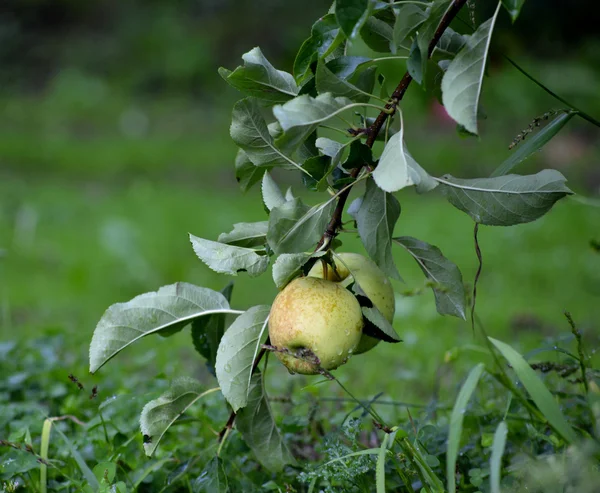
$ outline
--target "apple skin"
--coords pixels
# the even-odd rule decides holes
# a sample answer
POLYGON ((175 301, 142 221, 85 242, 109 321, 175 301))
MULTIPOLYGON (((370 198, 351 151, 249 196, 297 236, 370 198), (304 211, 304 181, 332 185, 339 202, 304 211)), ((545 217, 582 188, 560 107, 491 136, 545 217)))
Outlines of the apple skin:
MULTIPOLYGON (((279 348, 286 348, 293 352, 304 349, 310 349, 320 360, 322 369, 330 370, 335 369, 347 361, 358 345, 362 335, 363 319, 360 305, 352 293, 337 283, 314 277, 301 277, 292 281, 275 298, 269 316, 269 335, 271 344, 279 348)), ((288 354, 276 352, 276 355, 291 372, 310 375, 318 373, 318 368, 311 362, 296 358, 288 354)))
MULTIPOLYGON (((338 282, 345 287, 353 282, 350 270, 354 275, 356 280, 366 295, 389 322, 393 322, 395 310, 395 301, 393 288, 388 278, 373 261, 357 253, 343 252, 334 259, 339 280, 336 277, 334 270, 330 266, 327 271, 327 279, 338 282)), ((354 350, 354 354, 360 354, 370 350, 378 344, 381 340, 363 334, 358 347, 354 350)), ((319 260, 307 274, 319 278, 323 278, 323 265, 319 260)))

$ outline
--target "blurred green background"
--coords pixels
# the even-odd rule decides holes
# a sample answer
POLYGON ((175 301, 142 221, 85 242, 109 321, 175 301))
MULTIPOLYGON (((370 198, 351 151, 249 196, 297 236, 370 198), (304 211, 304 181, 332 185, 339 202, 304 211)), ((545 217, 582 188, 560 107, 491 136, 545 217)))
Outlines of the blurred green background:
MULTIPOLYGON (((0 341, 23 340, 56 333, 64 338, 65 371, 86 375, 88 343, 97 322, 108 305, 180 280, 220 290, 229 280, 212 272, 194 256, 187 234, 213 239, 236 223, 266 219, 257 189, 242 195, 232 174, 235 149, 228 132, 231 105, 240 96, 217 76, 218 66, 237 67, 243 53, 258 45, 277 68, 290 71, 294 54, 328 4, 315 0, 301 2, 208 0, 150 1, 9 0, 2 2, 0 24, 0 341)), ((412 154, 430 173, 472 177, 488 174, 509 155, 508 144, 535 117, 562 106, 521 75, 499 55, 503 51, 563 97, 595 117, 600 118, 600 41, 585 3, 571 5, 569 17, 562 16, 559 2, 529 0, 514 27, 502 13, 482 99, 486 115, 480 138, 462 138, 437 104, 414 84, 403 103, 406 139, 412 154)), ((476 306, 487 332, 524 350, 551 342, 569 333, 562 311, 569 310, 590 341, 597 342, 600 307, 600 256, 589 243, 600 238, 600 208, 569 199, 559 202, 551 213, 537 222, 510 228, 480 228, 484 265, 476 306)), ((461 376, 470 363, 470 347, 480 341, 467 322, 439 317, 419 270, 402 251, 395 256, 406 283, 394 285, 398 290, 396 329, 405 341, 354 359, 336 373, 362 398, 384 390, 389 398, 426 401, 434 395, 454 395, 454 370, 461 376)), ((419 196, 405 190, 398 195, 403 211, 395 233, 414 236, 436 245, 461 268, 466 283, 471 284, 477 267, 470 219, 436 195, 419 196)), ((186 330, 169 339, 149 338, 130 348, 88 381, 136 392, 123 377, 129 373, 208 376, 186 330)), ((518 169, 523 173, 550 167, 565 173, 573 190, 592 199, 600 194, 599 129, 575 117, 556 139, 518 169)), ((241 308, 271 301, 277 292, 268 274, 254 281, 241 274, 236 280, 232 305, 241 308)), ((272 385, 282 389, 314 382, 272 367, 272 385)), ((298 175, 277 174, 280 183, 302 193, 298 175)), ((346 249, 363 251, 352 234, 342 237, 346 249)), ((494 2, 482 2, 475 15, 483 20, 494 2)))

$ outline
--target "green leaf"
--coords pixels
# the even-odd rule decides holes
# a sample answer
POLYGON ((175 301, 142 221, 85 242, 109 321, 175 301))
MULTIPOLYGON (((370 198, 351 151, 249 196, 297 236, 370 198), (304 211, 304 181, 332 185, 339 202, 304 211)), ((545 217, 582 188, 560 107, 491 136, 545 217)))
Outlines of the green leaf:
POLYGON ((271 306, 259 305, 250 308, 236 319, 227 330, 221 340, 217 354, 216 365, 216 374, 222 393, 235 412, 247 405, 252 365, 259 351, 259 347, 262 342, 271 306))
POLYGON ((316 140, 316 146, 321 152, 323 154, 332 158, 336 157, 345 146, 338 142, 331 139, 321 137, 316 140))
POLYGON ((499 4, 493 17, 481 24, 475 33, 468 38, 465 45, 449 65, 442 79, 442 99, 444 107, 450 116, 472 134, 478 134, 477 119, 479 102, 486 62, 493 30, 499 10, 499 4))
POLYGON ((391 247, 393 230, 400 215, 400 205, 395 197, 379 188, 372 179, 368 179, 364 196, 360 207, 356 214, 356 220, 361 241, 372 260, 390 277, 397 279, 401 279, 393 260, 391 247))
POLYGON ((283 254, 278 257, 273 266, 272 274, 274 282, 278 289, 283 289, 287 284, 301 273, 301 267, 311 258, 311 254, 307 253, 294 253, 292 254, 283 254))
POLYGON ((393 343, 401 342, 402 340, 397 333, 391 324, 379 310, 374 306, 370 307, 364 306, 361 309, 364 317, 366 318, 365 326, 362 331, 368 334, 366 335, 380 339, 386 342, 393 343))
MULTIPOLYGON (((346 79, 339 76, 334 73, 322 59, 318 63, 316 71, 316 85, 317 91, 321 94, 330 93, 337 97, 344 97, 356 102, 368 102, 371 96, 369 93, 353 84, 346 79)), ((374 83, 374 68, 363 71, 363 73, 369 73, 374 83)))
POLYGON ((257 167, 251 162, 247 155, 242 149, 239 149, 235 159, 235 175, 236 179, 239 184, 242 191, 245 192, 251 188, 255 184, 260 181, 265 171, 270 169, 270 167, 257 167))
POLYGON ((230 309, 227 300, 222 294, 207 288, 198 287, 187 283, 177 283, 161 287, 158 291, 142 294, 125 303, 117 303, 108 308, 96 326, 90 346, 89 356, 91 374, 96 371, 119 352, 133 343, 148 335, 157 333, 170 334, 180 330, 196 318, 217 313, 238 313, 230 309))
POLYGON ((356 35, 369 16, 370 12, 370 0, 336 0, 335 5, 335 14, 337 22, 345 34, 349 39, 353 39, 356 35))
POLYGON ((204 396, 219 390, 215 388, 203 391, 203 387, 197 380, 183 376, 173 381, 168 390, 159 397, 149 402, 144 406, 140 418, 140 426, 144 439, 144 449, 147 456, 151 456, 155 451, 164 435, 171 426, 187 409, 204 396))
POLYGON ((284 102, 298 95, 299 89, 293 76, 286 72, 276 70, 263 55, 259 47, 257 47, 242 56, 245 65, 237 68, 232 72, 223 68, 219 68, 219 74, 233 87, 250 96, 256 97, 271 104, 274 103, 284 102))
POLYGON ((497 427, 494 436, 490 460, 490 493, 501 493, 501 488, 500 484, 502 465, 502 457, 504 452, 507 434, 507 426, 505 421, 501 421, 497 427))
POLYGON ((301 83, 313 75, 310 70, 311 64, 321 58, 327 57, 330 54, 339 46, 344 39, 344 34, 339 28, 334 13, 325 15, 321 18, 312 26, 311 35, 302 45, 295 59, 293 69, 294 75, 297 82, 301 83))
POLYGON ((334 198, 310 208, 302 203, 300 199, 287 202, 281 206, 273 209, 270 214, 267 238, 270 247, 276 254, 305 252, 310 249, 319 241, 330 219, 334 205, 334 198))
POLYGON ((247 272, 251 277, 255 277, 265 272, 269 264, 269 259, 267 255, 260 255, 253 249, 229 245, 213 241, 200 238, 190 234, 189 237, 195 253, 209 268, 218 273, 222 273, 235 276, 241 271, 247 272))
MULTIPOLYGON (((206 359, 206 365, 210 373, 216 376, 215 369, 216 356, 220 341, 225 331, 225 324, 226 318, 225 314, 215 314, 195 319, 192 323, 191 331, 192 339, 196 351, 206 359)), ((233 287, 233 282, 230 282, 221 292, 230 304, 233 287)))
POLYGON ((228 493, 230 490, 228 484, 227 476, 224 468, 222 459, 215 457, 209 461, 201 475, 193 481, 193 489, 194 493, 199 493, 203 492, 208 493, 228 493))
POLYGON ((441 37, 432 56, 432 57, 446 59, 449 57, 453 58, 464 46, 468 38, 448 27, 444 32, 441 37))
POLYGON ((393 27, 383 20, 373 17, 369 17, 361 28, 360 33, 361 37, 367 46, 375 52, 384 53, 390 53, 390 48, 393 44, 393 27))
POLYGON ((534 175, 508 175, 490 178, 469 179, 465 180, 446 175, 440 180, 440 189, 452 205, 467 213, 478 223, 487 225, 508 226, 516 224, 529 222, 539 218, 551 209, 555 202, 567 195, 573 193, 565 185, 566 180, 560 172, 553 170, 544 170, 534 175))
POLYGON ((274 208, 283 204, 287 201, 284 196, 279 187, 268 172, 263 175, 262 186, 261 188, 263 201, 267 209, 270 211, 274 208))
POLYGON ((302 166, 310 175, 306 174, 301 175, 304 184, 309 190, 318 191, 323 191, 327 189, 328 185, 327 179, 335 167, 332 164, 332 159, 327 156, 316 156, 310 158, 304 162, 302 166))
POLYGON ((522 7, 525 1, 526 0, 501 0, 502 4, 508 12, 511 17, 513 23, 515 22, 519 15, 522 7))
POLYGON ((403 139, 403 124, 400 131, 392 136, 388 141, 382 153, 378 164, 373 173, 373 178, 379 187, 386 192, 395 192, 408 186, 415 185, 417 192, 422 193, 432 190, 437 186, 437 182, 415 161, 406 149, 403 139))
POLYGON ((435 298, 437 311, 442 315, 451 315, 466 319, 466 295, 461 272, 457 266, 445 257, 437 247, 412 237, 404 236, 394 238, 394 241, 406 249, 413 257, 427 278, 436 284, 432 287, 435 298))
POLYGON ((233 225, 233 230, 228 233, 221 233, 218 238, 219 242, 231 245, 248 248, 261 247, 265 245, 266 241, 266 236, 268 225, 268 221, 259 221, 261 222, 243 223, 237 223, 233 225))
POLYGON ((273 472, 278 472, 287 464, 296 464, 293 456, 283 441, 282 437, 275 423, 264 387, 262 374, 258 371, 252 378, 248 397, 247 406, 240 410, 236 419, 236 426, 243 436, 244 440, 264 467, 273 472))
POLYGON ((299 96, 282 105, 277 105, 273 107, 273 113, 285 131, 295 127, 305 127, 310 129, 307 134, 313 131, 317 125, 342 112, 347 107, 353 105, 350 100, 343 98, 336 98, 329 94, 321 94, 315 98, 307 95, 299 96))
POLYGON ((506 359, 538 408, 548 421, 549 423, 567 442, 572 443, 577 440, 577 436, 571 426, 565 418, 555 398, 523 357, 509 345, 495 339, 488 337, 488 338, 506 359))
POLYGON ((484 370, 484 364, 480 363, 473 368, 462 386, 453 408, 450 420, 446 459, 447 465, 447 473, 448 489, 449 493, 456 493, 456 488, 455 478, 456 470, 456 463, 460 447, 460 442, 462 431, 463 421, 468 403, 473 393, 484 370))
POLYGON ((230 134, 235 143, 244 151, 248 159, 256 166, 270 166, 268 167, 280 166, 287 167, 294 166, 293 162, 280 150, 275 145, 274 140, 269 131, 266 123, 261 113, 257 100, 254 98, 247 98, 239 101, 234 105, 230 130, 230 134))
POLYGON ((413 60, 420 65, 420 71, 417 72, 418 78, 415 78, 415 81, 421 84, 425 78, 428 59, 429 57, 429 46, 441 21, 452 2, 451 0, 436 0, 428 11, 427 19, 420 25, 416 40, 416 49, 413 60))
POLYGON ((366 166, 372 166, 374 163, 372 153, 372 149, 370 148, 364 143, 358 140, 354 140, 350 145, 350 151, 348 157, 342 166, 344 168, 349 170, 366 166))
POLYGON ((491 175, 493 177, 504 175, 512 170, 512 169, 538 151, 554 137, 576 113, 574 111, 560 114, 541 130, 532 137, 526 141, 521 143, 518 147, 491 175))
POLYGON ((402 45, 407 38, 416 32, 419 27, 424 22, 427 17, 426 12, 420 7, 414 4, 401 4, 397 10, 397 15, 393 30, 393 40, 392 47, 396 50, 402 47, 402 45))
POLYGON ((393 445, 394 441, 395 432, 390 433, 386 433, 382 442, 380 451, 378 455, 375 472, 376 478, 376 489, 377 493, 386 493, 385 480, 385 461, 388 449, 390 447, 393 445))

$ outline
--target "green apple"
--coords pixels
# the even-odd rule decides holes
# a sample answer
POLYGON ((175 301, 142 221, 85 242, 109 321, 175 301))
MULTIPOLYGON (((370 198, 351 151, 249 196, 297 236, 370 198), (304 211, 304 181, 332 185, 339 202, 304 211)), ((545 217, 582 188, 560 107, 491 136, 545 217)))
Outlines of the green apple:
MULTIPOLYGON (((335 259, 336 270, 329 266, 325 277, 323 273, 323 262, 317 262, 307 275, 319 278, 326 278, 343 286, 349 286, 353 281, 353 276, 366 295, 389 322, 393 322, 395 307, 394 293, 389 279, 373 261, 357 253, 341 252, 335 259)), ((354 354, 361 354, 371 349, 379 343, 379 339, 363 334, 358 347, 354 350, 354 354)))
MULTIPOLYGON (((356 349, 361 339, 363 323, 363 318, 360 305, 354 295, 338 283, 314 277, 300 277, 288 284, 276 297, 271 308, 268 325, 271 345, 281 348, 285 348, 293 353, 301 354, 302 350, 310 350, 319 358, 321 367, 327 370, 332 370, 345 363, 356 349)), ((291 372, 306 374, 318 374, 318 367, 312 362, 297 358, 289 354, 278 352, 275 354, 291 372)))

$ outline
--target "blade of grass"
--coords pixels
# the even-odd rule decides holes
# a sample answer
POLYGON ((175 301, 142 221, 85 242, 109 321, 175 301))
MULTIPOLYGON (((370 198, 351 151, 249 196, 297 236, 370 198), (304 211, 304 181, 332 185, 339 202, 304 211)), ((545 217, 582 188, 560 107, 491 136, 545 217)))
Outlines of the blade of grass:
POLYGON ((48 454, 50 439, 50 434, 52 425, 52 421, 50 419, 46 419, 43 424, 41 439, 40 457, 45 461, 40 463, 40 489, 41 493, 47 493, 47 466, 45 462, 48 460, 48 454))
POLYGON ((390 433, 386 433, 382 442, 376 465, 376 487, 377 493, 385 493, 385 461, 388 449, 394 442, 395 430, 390 433))
POLYGON ((490 337, 489 339, 492 343, 506 359, 540 411, 557 433, 567 442, 571 443, 577 440, 577 436, 572 428, 569 424, 561 411, 559 406, 550 392, 524 358, 510 346, 502 342, 490 337))
POLYGON ((485 368, 484 363, 478 363, 470 372, 461 389, 457 398, 451 415, 448 442, 447 445, 447 471, 448 489, 449 493, 456 493, 456 487, 455 467, 460 445, 460 441, 464 416, 469 401, 485 368))
POLYGON ((502 456, 503 455, 506 442, 507 430, 507 426, 505 421, 499 422, 499 424, 495 432, 492 446, 492 450, 490 460, 490 489, 491 493, 501 493, 500 482, 501 478, 502 456))
POLYGON ((533 154, 538 151, 554 137, 568 122, 577 112, 570 111, 562 113, 555 118, 547 125, 530 139, 519 145, 514 153, 494 170, 490 176, 495 177, 507 174, 520 163, 528 158, 533 154))

